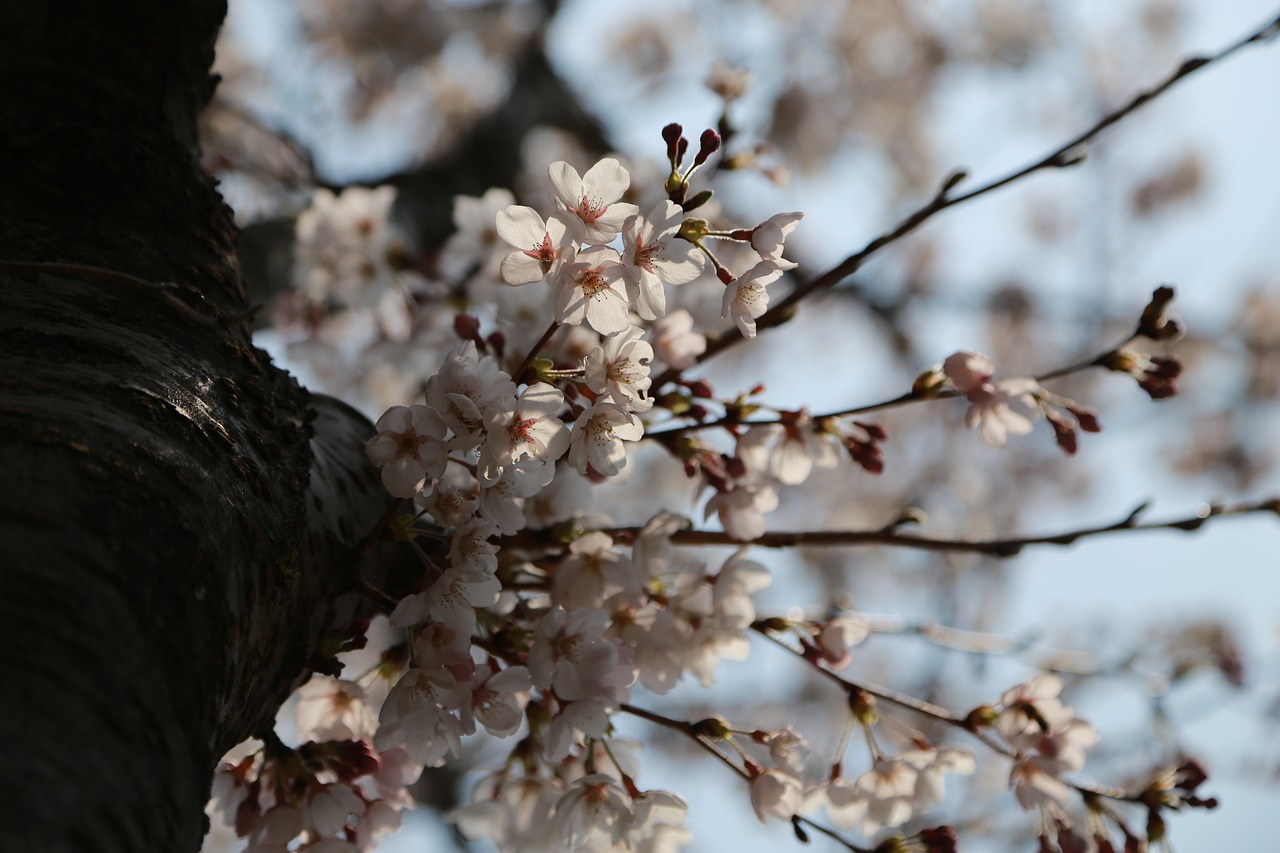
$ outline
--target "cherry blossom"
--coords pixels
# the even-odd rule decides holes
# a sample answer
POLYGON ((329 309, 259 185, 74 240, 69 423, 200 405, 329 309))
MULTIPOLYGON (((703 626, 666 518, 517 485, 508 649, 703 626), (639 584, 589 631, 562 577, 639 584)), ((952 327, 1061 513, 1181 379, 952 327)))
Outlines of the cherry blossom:
POLYGON ((350 306, 365 307, 373 305, 383 290, 390 284, 392 273, 387 257, 397 237, 390 224, 390 212, 396 198, 396 188, 384 185, 373 189, 351 186, 337 195, 323 188, 316 191, 309 206, 298 215, 295 231, 294 277, 296 286, 313 302, 322 304, 330 298, 336 298, 350 306))
POLYGON ((631 412, 642 413, 653 407, 653 400, 646 395, 651 385, 650 363, 654 356, 653 347, 643 339, 643 330, 632 326, 620 334, 606 338, 602 345, 592 349, 584 361, 585 377, 589 388, 596 394, 607 395, 613 402, 631 412))
POLYGON ((606 402, 597 402, 581 414, 575 424, 568 453, 568 461, 579 473, 586 474, 589 469, 606 476, 615 476, 626 464, 626 451, 623 441, 637 441, 645 435, 643 425, 637 417, 614 403, 606 402))
POLYGON ((465 695, 451 674, 442 669, 427 670, 411 669, 404 673, 392 688, 384 703, 379 716, 380 727, 374 741, 380 750, 401 745, 416 763, 428 766, 438 766, 443 763, 446 752, 458 757, 465 725, 450 711, 461 707, 465 695))
POLYGON ((528 458, 535 458, 545 462, 553 462, 567 451, 570 439, 569 430, 556 416, 564 405, 564 395, 550 384, 536 383, 525 389, 518 398, 510 398, 494 403, 485 418, 487 436, 479 461, 478 472, 481 484, 493 484, 501 474, 501 467, 528 458))
POLYGON ((780 260, 783 249, 783 243, 805 215, 801 212, 777 213, 750 231, 750 241, 752 246, 761 257, 768 260, 780 260))
POLYGON ((655 323, 650 333, 656 355, 672 369, 683 370, 693 366, 706 350, 707 342, 705 336, 693 331, 693 316, 685 309, 677 309, 655 323))
POLYGON ((570 233, 565 221, 555 214, 545 221, 533 208, 512 205, 496 214, 497 235, 517 250, 506 255, 501 262, 501 276, 507 284, 517 286, 539 281, 558 270, 566 250, 571 246, 570 233))
POLYGON ((966 395, 972 405, 966 415, 966 425, 972 428, 977 427, 985 441, 992 447, 1004 447, 1008 434, 1023 435, 1030 433, 1039 414, 1035 396, 1041 392, 1039 384, 1033 379, 1021 378, 1003 380, 975 388, 966 395), (1027 413, 1015 409, 1015 404, 1027 413))
POLYGON ((464 712, 473 716, 494 737, 509 737, 519 729, 523 719, 523 710, 528 701, 532 683, 527 669, 522 666, 513 666, 496 672, 489 664, 481 664, 477 670, 469 704, 464 707, 464 712))
POLYGON ((544 616, 538 627, 528 657, 528 667, 535 685, 541 689, 553 689, 558 697, 567 701, 592 698, 615 698, 622 694, 635 678, 634 669, 620 657, 618 647, 603 637, 609 622, 607 614, 598 609, 579 609, 568 612, 556 605, 544 616))
POLYGON ((579 252, 568 251, 557 277, 555 321, 559 323, 574 325, 585 323, 602 335, 614 335, 631 327, 628 315, 629 301, 626 291, 625 271, 615 250, 602 246, 591 246, 579 252))
POLYGON ((377 726, 376 716, 366 700, 364 690, 354 682, 316 675, 298 690, 296 718, 300 738, 317 741, 328 740, 355 740, 372 738, 377 726))
POLYGON ((684 215, 683 208, 669 200, 662 200, 645 217, 633 216, 626 221, 622 229, 623 247, 622 258, 628 293, 632 306, 643 319, 652 320, 662 317, 667 312, 664 285, 681 285, 692 281, 700 276, 706 265, 706 257, 691 243, 677 237, 684 215))
POLYGON ((487 278, 494 278, 498 271, 497 239, 501 234, 501 227, 495 228, 495 217, 514 203, 515 199, 509 189, 490 188, 480 197, 456 195, 453 200, 453 221, 456 230, 450 235, 441 251, 439 263, 441 272, 450 279, 461 280, 477 266, 487 278))
POLYGON ((790 772, 774 769, 765 769, 750 782, 750 801, 759 821, 763 824, 769 815, 788 822, 801 810, 804 794, 804 787, 799 777, 790 772))
POLYGON ((427 480, 434 480, 443 475, 447 457, 447 450, 444 442, 447 432, 446 424, 433 409, 421 404, 410 407, 394 406, 382 415, 375 426, 377 434, 366 443, 365 449, 370 461, 382 468, 382 483, 393 496, 405 498, 413 497, 427 480))
POLYGON ((814 467, 833 468, 838 465, 842 446, 839 436, 825 430, 815 430, 813 420, 806 410, 780 422, 752 426, 737 442, 738 456, 753 470, 768 473, 784 485, 798 485, 806 481, 814 467))
POLYGON ((453 348, 446 356, 438 372, 428 378, 426 385, 426 400, 454 433, 453 446, 463 450, 480 443, 485 411, 496 402, 516 393, 516 386, 491 357, 479 357, 474 341, 467 341, 453 348))
POLYGON ((607 849, 591 842, 596 841, 612 846, 621 842, 632 821, 632 799, 613 777, 602 774, 591 774, 576 780, 556 805, 555 815, 564 843, 568 849, 578 849, 588 845, 595 849, 607 849))
POLYGON ((307 798, 303 813, 306 827, 322 837, 331 838, 342 832, 348 822, 349 816, 360 816, 365 812, 366 804, 347 784, 335 783, 320 786, 312 791, 307 798))
POLYGON ((626 219, 639 211, 635 205, 619 201, 630 186, 630 174, 615 158, 605 158, 594 165, 582 176, 565 161, 551 163, 549 174, 557 203, 567 212, 579 239, 588 243, 607 243, 618 235, 626 219))
POLYGON ((753 338, 756 334, 756 320, 767 311, 769 298, 766 287, 780 278, 783 271, 795 267, 794 263, 780 259, 766 259, 759 262, 744 274, 726 285, 722 303, 722 317, 732 319, 744 337, 753 338))

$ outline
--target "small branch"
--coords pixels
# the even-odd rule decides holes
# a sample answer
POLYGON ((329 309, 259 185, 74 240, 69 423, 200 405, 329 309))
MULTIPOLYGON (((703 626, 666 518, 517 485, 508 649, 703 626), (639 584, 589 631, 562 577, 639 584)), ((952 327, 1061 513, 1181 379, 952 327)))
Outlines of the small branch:
MULTIPOLYGON (((1099 526, 1080 528, 1056 534, 984 540, 938 538, 903 532, 895 527, 873 530, 786 531, 769 532, 755 539, 746 541, 736 540, 723 531, 683 530, 672 534, 670 541, 675 546, 755 546, 772 548, 882 545, 932 551, 974 553, 1003 558, 1015 556, 1026 546, 1047 545, 1068 546, 1080 540, 1111 533, 1130 531, 1178 530, 1189 532, 1197 530, 1212 518, 1270 513, 1280 516, 1280 498, 1268 498, 1257 502, 1232 505, 1204 504, 1194 515, 1163 522, 1138 522, 1138 517, 1145 508, 1145 503, 1119 521, 1099 526)), ((545 541, 537 530, 502 538, 501 547, 563 547, 561 543, 545 541)), ((633 541, 642 528, 638 526, 606 528, 602 531, 621 541, 633 541)))
MULTIPOLYGON (((681 734, 689 738, 702 748, 717 758, 740 777, 749 783, 752 778, 751 774, 724 755, 699 733, 697 724, 674 719, 627 703, 622 703, 619 710, 681 734)), ((871 850, 857 846, 833 830, 809 819, 797 815, 792 818, 792 822, 808 827, 832 839, 854 853, 874 853, 871 850)))
MULTIPOLYGON (((953 172, 931 200, 901 221, 891 230, 880 236, 827 272, 801 284, 756 320, 757 330, 763 330, 780 324, 791 316, 797 303, 813 293, 832 287, 855 273, 876 253, 901 239, 944 210, 1001 188, 1042 170, 1069 167, 1080 162, 1083 147, 1101 132, 1174 86, 1179 81, 1208 66, 1225 59, 1245 47, 1271 40, 1280 33, 1280 15, 1262 27, 1211 56, 1187 58, 1163 80, 1154 86, 1138 93, 1125 104, 1104 115, 1091 127, 1039 160, 1024 167, 967 192, 955 195, 950 192, 963 178, 963 173, 953 172)), ((727 330, 709 344, 697 363, 702 363, 743 340, 741 333, 735 327, 727 330)), ((657 389, 679 376, 681 371, 669 369, 655 379, 652 388, 657 389)))
MULTIPOLYGON (((863 415, 920 402, 953 399, 964 396, 955 390, 944 390, 929 396, 924 396, 912 391, 878 402, 811 416, 814 422, 826 419, 863 415)), ((647 432, 644 437, 660 441, 673 436, 712 428, 738 426, 750 427, 756 425, 787 422, 782 418, 742 421, 730 414, 713 421, 688 424, 647 432)), ((1041 383, 1103 365, 1106 361, 1132 342, 1138 335, 1131 335, 1123 341, 1094 357, 1032 377, 1036 382, 1041 383)))
POLYGON ((553 321, 538 341, 534 344, 516 369, 511 375, 513 380, 518 383, 522 374, 529 368, 538 354, 549 342, 560 326, 558 322, 553 321))
MULTIPOLYGON (((752 630, 793 655, 810 664, 811 669, 839 686, 847 693, 862 692, 880 700, 925 716, 945 725, 965 731, 993 751, 1012 760, 1017 760, 1022 757, 1019 753, 972 723, 967 718, 958 716, 945 708, 873 683, 849 680, 811 661, 801 652, 788 645, 760 622, 751 625, 752 630)), ((1080 793, 1116 800, 1134 802, 1141 801, 1141 794, 1132 793, 1120 788, 1088 782, 1063 781, 1080 793)))

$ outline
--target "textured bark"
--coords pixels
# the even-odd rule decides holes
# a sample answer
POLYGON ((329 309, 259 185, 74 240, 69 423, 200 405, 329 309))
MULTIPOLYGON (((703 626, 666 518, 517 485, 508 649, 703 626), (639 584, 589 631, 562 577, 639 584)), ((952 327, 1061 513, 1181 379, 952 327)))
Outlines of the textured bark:
POLYGON ((333 616, 329 602, 354 585, 359 543, 390 505, 360 449, 372 427, 343 404, 309 395, 251 345, 231 214, 197 164, 194 117, 213 89, 208 70, 224 0, 39 1, 0 10, 0 474, 0 616, 8 634, 2 655, 0 807, 5 849, 40 851, 179 851, 199 848, 212 765, 226 748, 268 725, 333 616))

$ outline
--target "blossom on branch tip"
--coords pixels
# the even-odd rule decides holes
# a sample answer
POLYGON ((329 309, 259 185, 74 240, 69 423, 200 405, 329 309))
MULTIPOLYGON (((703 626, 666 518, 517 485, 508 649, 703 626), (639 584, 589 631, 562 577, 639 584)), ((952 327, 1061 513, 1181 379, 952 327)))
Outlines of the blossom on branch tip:
POLYGON ((792 262, 779 259, 773 260, 767 259, 759 262, 744 274, 726 284, 722 302, 722 317, 732 319, 744 337, 753 338, 756 334, 756 320, 768 310, 769 299, 766 287, 781 277, 782 272, 797 266, 792 262))
POLYGON ((776 214, 755 227, 750 233, 750 241, 752 246, 761 257, 768 260, 780 260, 786 239, 803 218, 804 214, 797 211, 776 214))
POLYGON ((693 330, 693 317, 686 309, 677 309, 655 323, 651 329, 650 334, 656 356, 674 370, 684 370, 694 365, 707 348, 706 336, 693 330))
POLYGON ((768 815, 789 822, 801 809, 804 798, 804 787, 799 777, 787 771, 774 769, 765 769, 750 782, 750 801, 759 821, 764 824, 768 815))

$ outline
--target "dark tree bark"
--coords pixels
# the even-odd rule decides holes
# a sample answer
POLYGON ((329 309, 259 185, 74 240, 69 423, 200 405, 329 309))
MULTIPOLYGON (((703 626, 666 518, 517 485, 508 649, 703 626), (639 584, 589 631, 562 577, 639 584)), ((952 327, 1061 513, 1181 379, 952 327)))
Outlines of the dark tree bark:
POLYGON ((355 584, 361 541, 391 505, 361 451, 371 426, 341 403, 309 395, 251 344, 231 214, 199 167, 195 143, 196 114, 214 89, 208 70, 225 0, 29 0, 0 10, 0 357, 0 619, 5 627, 0 722, 0 848, 27 851, 177 851, 198 849, 213 764, 225 749, 268 725, 334 617, 330 602, 355 584))

